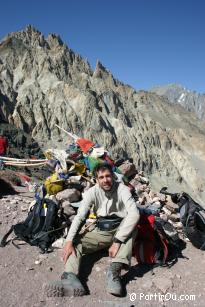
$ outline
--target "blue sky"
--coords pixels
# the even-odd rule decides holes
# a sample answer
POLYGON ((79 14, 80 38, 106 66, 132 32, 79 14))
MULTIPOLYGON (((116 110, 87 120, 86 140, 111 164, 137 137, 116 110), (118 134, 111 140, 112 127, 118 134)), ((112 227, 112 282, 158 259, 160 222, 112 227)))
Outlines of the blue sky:
POLYGON ((106 68, 111 71, 116 78, 138 89, 149 89, 153 86, 171 83, 178 83, 190 89, 205 94, 205 1, 201 0, 100 0, 29 0, 8 0, 1 2, 0 37, 4 37, 8 33, 23 29, 27 24, 32 24, 46 36, 50 33, 59 34, 63 41, 76 52, 86 58, 94 69, 97 60, 99 59, 106 68))

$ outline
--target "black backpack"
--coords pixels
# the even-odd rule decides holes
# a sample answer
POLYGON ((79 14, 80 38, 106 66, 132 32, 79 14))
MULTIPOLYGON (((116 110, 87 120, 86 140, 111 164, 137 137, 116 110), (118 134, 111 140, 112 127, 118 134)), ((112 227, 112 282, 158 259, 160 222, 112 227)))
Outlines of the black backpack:
POLYGON ((185 192, 179 193, 171 193, 167 192, 167 188, 165 187, 161 189, 160 193, 167 195, 170 195, 173 202, 179 205, 180 218, 181 224, 182 222, 184 232, 187 237, 195 247, 201 249, 201 250, 205 250, 205 209, 203 208, 196 202, 186 193, 185 192))
POLYGON ((11 241, 18 240, 22 240, 33 246, 39 247, 41 252, 44 253, 48 252, 49 248, 53 242, 63 234, 63 229, 68 226, 65 218, 62 211, 58 214, 59 209, 57 204, 53 201, 45 198, 46 199, 38 199, 35 204, 30 211, 25 221, 13 225, 0 241, 0 246, 3 247, 8 243, 7 240, 8 236, 14 231, 16 237, 11 241))

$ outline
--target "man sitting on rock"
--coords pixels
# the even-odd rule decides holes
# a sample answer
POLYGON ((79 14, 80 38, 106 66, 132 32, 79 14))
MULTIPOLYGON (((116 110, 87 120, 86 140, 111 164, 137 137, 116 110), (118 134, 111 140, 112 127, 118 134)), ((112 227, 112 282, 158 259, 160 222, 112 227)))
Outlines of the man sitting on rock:
POLYGON ((133 242, 136 236, 136 225, 139 219, 139 212, 135 202, 127 186, 114 180, 114 176, 112 168, 109 164, 101 164, 96 167, 94 172, 97 180, 97 184, 85 192, 82 203, 73 221, 68 233, 63 251, 63 258, 65 265, 65 271, 59 281, 53 281, 46 285, 45 289, 48 296, 80 296, 85 294, 85 290, 78 277, 79 269, 82 256, 86 254, 90 254, 103 249, 108 249, 109 255, 113 259, 107 271, 106 279, 106 287, 108 292, 117 296, 122 296, 123 294, 120 275, 121 269, 129 267, 131 262, 133 242), (83 234, 78 233, 87 217, 92 207, 97 218, 96 226, 90 231, 83 234))

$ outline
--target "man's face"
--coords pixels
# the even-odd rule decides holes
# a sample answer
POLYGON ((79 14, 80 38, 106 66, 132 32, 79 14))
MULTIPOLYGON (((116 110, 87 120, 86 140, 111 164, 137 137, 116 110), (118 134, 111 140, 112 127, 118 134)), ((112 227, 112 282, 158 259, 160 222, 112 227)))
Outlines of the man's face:
POLYGON ((106 170, 99 170, 97 174, 97 182, 102 189, 106 191, 108 191, 112 188, 113 182, 113 176, 111 172, 109 170, 105 169, 106 170))

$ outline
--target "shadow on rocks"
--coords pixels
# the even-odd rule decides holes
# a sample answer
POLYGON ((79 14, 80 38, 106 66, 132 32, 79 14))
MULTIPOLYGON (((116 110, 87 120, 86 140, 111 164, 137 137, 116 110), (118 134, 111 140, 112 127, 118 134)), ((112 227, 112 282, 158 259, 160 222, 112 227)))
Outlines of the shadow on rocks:
POLYGON ((153 265, 143 264, 139 264, 141 265, 136 265, 131 267, 128 271, 128 272, 123 275, 122 279, 122 283, 124 292, 124 296, 128 295, 127 294, 126 287, 128 283, 136 279, 136 277, 138 278, 142 278, 146 273, 151 272, 152 276, 153 275, 155 274, 153 270, 153 265))
POLYGON ((8 194, 10 195, 17 194, 17 193, 11 184, 5 180, 4 181, 1 177, 0 180, 0 197, 2 197, 4 195, 8 195, 8 194))

